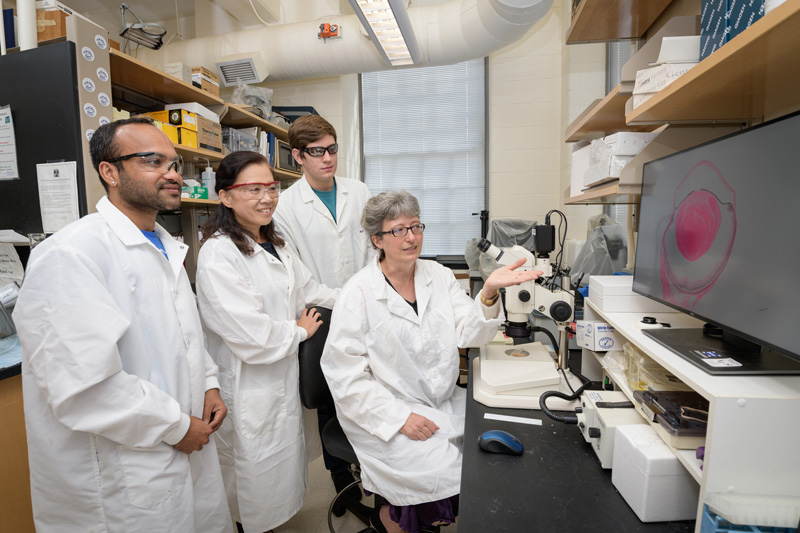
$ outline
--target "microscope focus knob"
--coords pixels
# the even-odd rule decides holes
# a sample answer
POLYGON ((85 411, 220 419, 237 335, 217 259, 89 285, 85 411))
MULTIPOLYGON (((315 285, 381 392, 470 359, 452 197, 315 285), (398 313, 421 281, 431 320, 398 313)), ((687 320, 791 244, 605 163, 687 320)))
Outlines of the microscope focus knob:
POLYGON ((521 290, 520 292, 519 290, 518 296, 519 300, 523 302, 527 302, 531 299, 531 295, 529 291, 525 290, 521 290))
POLYGON ((572 308, 567 302, 561 301, 557 301, 552 304, 550 308, 550 316, 555 320, 561 322, 568 321, 572 314, 572 308))
POLYGON ((591 427, 589 428, 588 429, 588 434, 590 438, 599 438, 601 437, 601 433, 600 428, 596 427, 591 427))

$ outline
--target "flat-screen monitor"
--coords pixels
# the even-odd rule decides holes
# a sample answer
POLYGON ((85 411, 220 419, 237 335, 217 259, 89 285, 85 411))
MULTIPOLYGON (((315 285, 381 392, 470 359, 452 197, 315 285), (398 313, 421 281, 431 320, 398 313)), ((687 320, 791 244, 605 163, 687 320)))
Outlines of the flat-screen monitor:
POLYGON ((633 290, 709 323, 703 329, 644 329, 644 333, 711 374, 800 374, 800 158, 800 114, 795 114, 644 164, 633 290))

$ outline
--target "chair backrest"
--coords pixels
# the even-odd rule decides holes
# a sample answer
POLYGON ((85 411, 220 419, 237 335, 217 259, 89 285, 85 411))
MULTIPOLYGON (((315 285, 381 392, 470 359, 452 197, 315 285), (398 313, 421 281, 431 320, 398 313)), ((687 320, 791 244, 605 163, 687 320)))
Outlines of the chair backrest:
POLYGON ((329 330, 332 311, 326 308, 316 307, 321 316, 322 324, 313 336, 299 345, 299 383, 301 400, 304 406, 309 409, 315 409, 322 406, 333 404, 333 400, 326 380, 320 366, 320 361, 328 334, 329 330))

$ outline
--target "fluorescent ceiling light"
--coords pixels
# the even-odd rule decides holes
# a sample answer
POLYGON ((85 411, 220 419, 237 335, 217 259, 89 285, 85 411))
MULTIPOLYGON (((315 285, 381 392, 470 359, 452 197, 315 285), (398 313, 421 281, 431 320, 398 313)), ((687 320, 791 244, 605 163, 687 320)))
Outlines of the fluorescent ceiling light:
POLYGON ((153 23, 145 23, 135 15, 125 3, 121 3, 120 8, 122 19, 122 27, 120 34, 124 39, 135 42, 148 48, 156 50, 160 48, 163 43, 162 39, 166 32, 166 30, 162 25, 153 23), (126 10, 138 21, 136 23, 126 23, 126 10))
POLYGON ((419 57, 419 52, 404 0, 349 0, 350 4, 375 45, 388 64, 392 66, 398 66, 415 64, 419 57))

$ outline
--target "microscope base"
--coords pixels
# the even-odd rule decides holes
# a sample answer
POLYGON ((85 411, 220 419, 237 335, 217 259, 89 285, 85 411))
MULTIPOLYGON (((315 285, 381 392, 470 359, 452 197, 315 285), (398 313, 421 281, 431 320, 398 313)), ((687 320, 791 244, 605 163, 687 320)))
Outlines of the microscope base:
MULTIPOLYGON (((481 377, 481 370, 482 356, 474 358, 472 362, 473 382, 473 398, 481 404, 491 407, 527 409, 540 410, 539 396, 548 391, 557 390, 568 395, 572 393, 561 374, 556 374, 559 376, 558 383, 547 385, 500 392, 495 393, 488 391, 481 377)), ((579 404, 579 400, 567 401, 556 397, 552 397, 547 400, 548 409, 556 411, 573 411, 579 404)), ((570 372, 566 370, 566 375, 573 390, 577 390, 582 385, 581 381, 570 372)), ((552 367, 555 368, 555 361, 552 367)))

